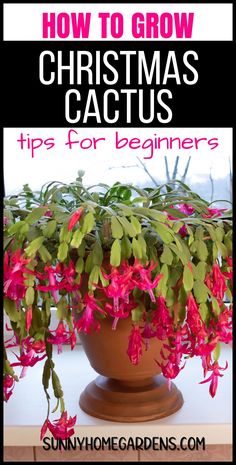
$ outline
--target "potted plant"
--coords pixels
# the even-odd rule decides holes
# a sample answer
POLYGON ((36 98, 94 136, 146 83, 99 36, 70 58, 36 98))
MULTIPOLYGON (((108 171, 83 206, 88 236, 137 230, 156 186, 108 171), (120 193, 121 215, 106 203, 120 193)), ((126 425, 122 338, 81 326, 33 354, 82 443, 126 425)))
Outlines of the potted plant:
POLYGON ((167 415, 181 407, 183 400, 180 392, 171 382, 184 367, 190 357, 199 357, 203 370, 203 383, 209 383, 210 396, 215 397, 219 377, 227 367, 220 367, 220 345, 230 343, 232 338, 232 225, 230 210, 215 208, 179 181, 166 183, 156 188, 144 188, 117 183, 110 187, 104 184, 85 188, 82 181, 83 172, 79 172, 76 181, 69 184, 54 182, 44 185, 39 192, 33 192, 27 184, 20 195, 5 198, 4 223, 4 309, 10 321, 9 337, 5 343, 6 348, 20 347, 15 362, 11 363, 4 351, 4 400, 9 400, 16 381, 25 376, 28 369, 43 360, 43 386, 48 404, 48 412, 41 433, 43 438, 48 428, 55 438, 65 439, 73 434, 76 416, 68 418, 65 408, 62 388, 53 363, 53 347, 62 352, 62 343, 67 343, 74 349, 78 332, 91 363, 101 376, 86 388, 80 399, 81 408, 93 415, 118 421, 142 421, 167 415), (59 420, 50 421, 50 401, 48 390, 50 381, 61 413, 59 420), (58 326, 53 330, 49 329, 52 307, 56 307, 58 326), (15 367, 20 367, 21 371, 17 376, 15 367))

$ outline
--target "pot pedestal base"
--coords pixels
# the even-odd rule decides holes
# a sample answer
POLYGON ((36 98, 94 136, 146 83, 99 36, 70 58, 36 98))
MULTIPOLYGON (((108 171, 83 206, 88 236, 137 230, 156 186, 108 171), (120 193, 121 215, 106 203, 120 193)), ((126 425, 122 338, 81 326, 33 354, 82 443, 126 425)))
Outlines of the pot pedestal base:
POLYGON ((92 416, 110 421, 121 422, 140 422, 162 418, 172 414, 181 408, 183 404, 183 398, 181 393, 172 382, 169 391, 166 380, 162 375, 158 375, 151 378, 137 381, 122 381, 101 376, 99 376, 87 386, 80 396, 79 404, 83 411, 92 416))

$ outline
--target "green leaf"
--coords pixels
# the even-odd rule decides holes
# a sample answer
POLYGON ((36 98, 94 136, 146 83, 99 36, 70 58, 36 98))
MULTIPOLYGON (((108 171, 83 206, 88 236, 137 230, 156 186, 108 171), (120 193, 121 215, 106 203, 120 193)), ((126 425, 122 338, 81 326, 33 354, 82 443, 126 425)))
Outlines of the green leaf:
POLYGON ((103 261, 103 250, 99 241, 97 241, 94 246, 93 249, 92 253, 93 259, 93 264, 96 265, 101 266, 101 265, 103 261))
POLYGON ((138 237, 138 243, 139 243, 142 250, 142 258, 145 258, 146 254, 147 245, 145 240, 142 234, 139 234, 138 237))
POLYGON ((32 241, 29 245, 25 250, 25 251, 28 256, 33 258, 34 257, 36 253, 42 245, 45 238, 42 236, 40 236, 38 237, 32 241))
POLYGON ((208 289, 204 282, 200 280, 196 280, 194 283, 193 288, 194 295, 198 304, 207 302, 208 296, 208 289))
POLYGON ((217 227, 215 230, 216 238, 217 241, 222 242, 225 234, 224 231, 225 230, 221 227, 217 227))
POLYGON ((45 362, 43 371, 42 380, 44 388, 47 389, 49 388, 49 383, 51 372, 51 368, 50 361, 48 358, 45 362))
POLYGON ((59 398, 63 397, 63 392, 61 386, 60 381, 55 371, 53 369, 52 372, 52 383, 54 394, 56 398, 59 398))
POLYGON ((13 369, 10 364, 10 363, 6 358, 4 361, 4 366, 3 373, 6 374, 7 374, 15 378, 16 376, 13 369))
POLYGON ((212 296, 212 305, 213 311, 216 316, 219 316, 220 312, 221 312, 220 307, 216 298, 212 296))
POLYGON ((83 272, 84 268, 84 261, 82 257, 79 257, 77 261, 76 260, 76 264, 75 269, 77 273, 81 274, 83 272))
POLYGON ((43 229, 43 234, 44 236, 49 238, 53 235, 55 231, 57 226, 57 222, 55 220, 52 220, 48 221, 48 222, 43 229))
POLYGON ((68 244, 65 242, 63 242, 59 245, 58 250, 57 256, 58 260, 62 262, 63 261, 67 258, 68 250, 68 244))
POLYGON ((156 220, 163 223, 164 222, 166 222, 167 218, 166 214, 153 209, 152 208, 150 209, 143 208, 145 215, 145 209, 146 211, 146 215, 149 216, 155 220, 156 220))
POLYGON ((85 271, 86 273, 90 273, 92 269, 93 265, 93 258, 92 253, 89 253, 89 254, 86 259, 85 266, 85 271))
POLYGON ((209 311, 208 307, 206 303, 200 303, 199 308, 199 312, 203 321, 205 322, 207 319, 209 315, 209 311))
POLYGON ((163 252, 160 257, 160 261, 163 263, 166 263, 167 265, 171 265, 173 260, 173 255, 170 249, 167 245, 164 245, 163 250, 163 252))
POLYGON ((92 212, 90 212, 85 215, 83 220, 82 231, 85 234, 83 235, 90 233, 93 228, 95 221, 94 216, 92 212))
POLYGON ((132 321, 137 322, 141 320, 143 315, 144 309, 140 304, 139 306, 132 310, 131 313, 132 317, 132 321))
POLYGON ((121 241, 121 248, 122 258, 127 259, 129 259, 131 257, 132 253, 132 246, 130 241, 128 237, 126 236, 124 236, 121 241))
POLYGON ((68 304, 67 300, 63 295, 57 305, 56 317, 57 315, 58 320, 63 320, 67 317, 68 313, 68 304))
POLYGON ((49 261, 51 261, 52 257, 48 250, 47 249, 43 244, 39 249, 38 251, 41 257, 41 258, 43 261, 45 263, 49 261))
POLYGON ((196 243, 197 253, 199 260, 204 261, 206 261, 208 256, 208 250, 206 245, 204 241, 200 240, 197 240, 196 243))
POLYGON ((84 237, 84 233, 79 229, 77 229, 73 234, 73 236, 71 242, 71 247, 78 248, 79 248, 84 237))
POLYGON ((25 298, 27 306, 31 306, 33 304, 35 295, 34 288, 32 287, 28 287, 26 291, 25 298))
POLYGON ((183 283, 185 291, 187 292, 191 290, 192 290, 193 286, 193 274, 190 268, 189 264, 187 264, 184 266, 183 277, 183 283))
POLYGON ((222 257, 224 258, 226 257, 228 252, 226 247, 224 243, 217 241, 216 242, 216 246, 222 257))
POLYGON ((138 239, 134 238, 132 240, 132 244, 133 254, 135 258, 140 259, 142 258, 142 248, 140 244, 137 240, 138 239))
POLYGON ((97 265, 95 265, 92 269, 89 276, 88 286, 90 290, 93 290, 97 287, 92 284, 97 284, 99 280, 99 275, 100 267, 97 265))
POLYGON ((107 287, 109 285, 109 281, 105 279, 102 273, 101 268, 99 270, 99 276, 103 287, 107 287))
POLYGON ((66 221, 61 228, 59 236, 60 242, 64 242, 69 243, 71 239, 72 235, 72 231, 68 231, 68 224, 66 221))
POLYGON ((136 234, 141 234, 141 225, 139 221, 136 217, 132 215, 130 218, 132 226, 133 226, 136 232, 136 234))
POLYGON ((112 237, 116 239, 120 239, 122 238, 124 233, 123 234, 123 229, 120 223, 115 216, 112 216, 111 219, 111 225, 112 237))
POLYGON ((4 308, 8 316, 11 321, 15 322, 19 321, 21 317, 21 313, 17 310, 16 306, 16 302, 11 300, 7 298, 5 298, 4 301, 4 308))
POLYGON ((206 274, 206 262, 204 262, 200 261, 194 268, 194 273, 193 271, 194 277, 197 281, 198 280, 204 281, 206 274))
POLYGON ((136 236, 136 231, 132 224, 130 223, 126 217, 124 217, 118 216, 117 218, 123 227, 126 234, 127 234, 132 238, 136 236))
POLYGON ((33 209, 28 215, 25 220, 29 225, 34 224, 36 222, 43 216, 47 209, 47 207, 38 207, 34 209, 33 209))
POLYGON ((8 230, 8 234, 11 235, 15 234, 19 229, 21 229, 22 226, 25 225, 25 221, 19 221, 10 226, 10 228, 8 230))
POLYGON ((115 267, 120 265, 121 257, 121 248, 120 241, 117 239, 116 238, 112 245, 111 249, 110 260, 110 264, 115 267))
POLYGON ((170 244, 172 241, 173 243, 173 234, 172 230, 165 225, 161 223, 155 223, 154 226, 155 229, 158 234, 162 240, 165 244, 170 244))
POLYGON ((217 343, 216 347, 213 352, 213 357, 215 361, 218 361, 221 351, 221 344, 219 343, 217 343))

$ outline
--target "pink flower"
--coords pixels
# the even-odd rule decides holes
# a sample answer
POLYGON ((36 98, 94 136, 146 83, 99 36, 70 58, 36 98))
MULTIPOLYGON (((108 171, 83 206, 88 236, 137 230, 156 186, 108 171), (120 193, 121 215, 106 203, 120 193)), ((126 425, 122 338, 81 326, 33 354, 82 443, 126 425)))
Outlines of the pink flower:
POLYGON ((158 365, 162 370, 162 373, 165 378, 167 378, 168 386, 169 390, 171 386, 171 380, 177 377, 180 371, 184 368, 185 364, 181 367, 177 364, 175 355, 171 353, 168 357, 168 361, 167 364, 160 363, 156 360, 155 360, 158 365))
POLYGON ((3 218, 3 225, 6 226, 9 224, 9 218, 5 216, 3 218))
POLYGON ((150 345, 150 339, 154 337, 156 337, 156 331, 153 330, 151 323, 148 323, 146 322, 143 330, 141 334, 144 340, 145 346, 145 348, 147 351, 150 345))
POLYGON ((225 283, 225 277, 221 271, 219 265, 216 263, 213 264, 211 273, 206 276, 205 283, 207 286, 211 291, 213 295, 218 301, 221 305, 226 289, 227 291, 227 287, 225 283))
POLYGON ((26 329, 28 333, 29 330, 31 325, 32 319, 32 306, 30 306, 27 308, 26 315, 26 329))
POLYGON ((204 218, 219 217, 223 215, 221 214, 225 211, 227 211, 227 209, 220 209, 214 208, 216 209, 208 208, 207 209, 208 213, 204 214, 202 214, 202 217, 204 218))
POLYGON ((6 401, 7 402, 11 396, 13 392, 15 381, 13 377, 7 374, 4 377, 3 381, 3 385, 4 401, 6 401))
POLYGON ((111 304, 107 303, 106 302, 105 308, 106 312, 111 316, 114 317, 113 323, 112 326, 112 330, 116 330, 117 324, 120 318, 123 319, 124 319, 131 315, 130 314, 131 310, 138 306, 137 305, 135 302, 127 304, 126 304, 123 302, 121 302, 117 311, 115 311, 113 306, 111 304))
POLYGON ((70 336, 67 335, 70 334, 70 331, 66 331, 65 325, 64 325, 63 321, 60 321, 56 329, 50 332, 50 336, 46 339, 49 343, 57 345, 58 349, 58 354, 62 353, 62 344, 68 343, 70 340, 70 336))
POLYGON ((157 299, 157 306, 153 313, 152 322, 153 324, 156 328, 156 335, 158 339, 162 340, 166 339, 166 338, 171 330, 172 330, 173 320, 167 307, 166 304, 165 298, 162 296, 158 296, 157 299))
POLYGON ((59 302, 58 289, 58 285, 56 277, 56 270, 51 265, 47 265, 43 268, 46 273, 46 274, 39 273, 35 273, 39 280, 40 279, 43 280, 48 279, 49 283, 49 285, 41 285, 41 284, 36 287, 36 289, 41 291, 44 292, 51 292, 53 297, 56 304, 59 302))
POLYGON ((191 215, 195 212, 195 208, 192 206, 186 203, 184 203, 179 205, 178 204, 178 209, 183 213, 189 216, 190 215, 191 215))
POLYGON ((212 397, 214 397, 216 393, 218 385, 218 377, 222 377, 223 376, 220 372, 219 370, 225 370, 228 368, 228 364, 226 361, 226 365, 225 368, 219 367, 218 363, 216 360, 209 369, 208 367, 208 370, 212 370, 214 372, 208 378, 200 382, 199 384, 203 384, 209 382, 210 380, 210 383, 209 392, 212 397))
POLYGON ((137 365, 139 363, 142 353, 142 337, 141 335, 139 326, 135 325, 134 324, 129 337, 129 342, 127 352, 128 357, 129 355, 130 360, 133 365, 137 365))
POLYGON ((79 220, 84 211, 83 207, 80 207, 73 213, 68 223, 68 231, 71 231, 79 220))
POLYGON ((86 294, 84 299, 85 305, 85 309, 83 310, 83 314, 78 321, 75 322, 75 326, 78 332, 82 331, 86 334, 90 334, 92 330, 97 331, 100 329, 100 325, 99 321, 95 320, 94 316, 94 312, 96 311, 101 314, 106 315, 106 313, 97 303, 93 295, 87 294, 86 294))
POLYGON ((156 267, 158 265, 153 262, 151 262, 149 266, 145 269, 142 264, 138 262, 138 260, 135 261, 134 269, 134 273, 138 273, 139 275, 139 279, 135 279, 135 277, 132 278, 133 283, 141 290, 143 291, 147 291, 149 294, 152 302, 156 302, 156 299, 154 295, 153 290, 158 284, 160 280, 163 276, 162 274, 157 275, 153 280, 152 282, 151 277, 151 271, 153 271, 156 267))
POLYGON ((129 295, 134 286, 131 278, 133 273, 132 267, 126 266, 124 263, 123 266, 119 268, 113 267, 110 274, 103 273, 104 278, 111 281, 109 285, 103 288, 103 291, 107 297, 113 299, 114 312, 119 310, 119 299, 124 300, 127 304, 129 301, 129 295))
POLYGON ((182 238, 183 236, 183 238, 186 237, 188 235, 188 231, 187 230, 186 225, 184 225, 178 230, 180 231, 178 231, 182 238))
POLYGON ((60 419, 56 420, 55 420, 51 423, 47 418, 42 426, 40 439, 42 439, 45 435, 48 428, 51 433, 55 439, 59 439, 63 440, 67 439, 73 435, 74 433, 74 428, 73 428, 76 422, 76 416, 67 418, 67 413, 65 410, 61 415, 60 419))
POLYGON ((24 283, 25 279, 24 273, 28 273, 33 274, 31 270, 27 269, 25 265, 27 265, 31 260, 23 257, 22 251, 19 249, 10 256, 10 252, 6 252, 4 258, 4 295, 10 299, 18 302, 24 298, 26 291, 27 287, 24 283))
POLYGON ((21 366, 23 367, 20 375, 20 378, 22 378, 26 375, 27 369, 29 366, 33 367, 36 363, 42 360, 46 357, 46 354, 45 354, 41 357, 35 356, 35 352, 36 353, 34 349, 31 349, 27 352, 22 351, 21 355, 19 356, 15 355, 19 362, 15 362, 11 364, 12 368, 14 366, 21 366))
POLYGON ((67 265, 63 263, 59 263, 56 265, 55 272, 59 275, 60 279, 60 280, 57 284, 58 289, 63 289, 67 291, 68 292, 77 292, 77 291, 81 285, 81 280, 82 280, 81 276, 80 279, 79 283, 75 281, 76 277, 76 273, 75 266, 72 260, 70 260, 69 265, 67 265))
POLYGON ((28 337, 23 339, 22 342, 22 346, 28 353, 32 348, 35 352, 36 353, 42 353, 46 350, 46 346, 44 341, 42 340, 32 340, 32 339, 29 335, 28 337))
POLYGON ((197 304, 192 294, 190 293, 187 300, 187 316, 186 320, 191 331, 195 336, 198 336, 199 332, 202 328, 202 326, 204 326, 201 316, 199 312, 197 304))

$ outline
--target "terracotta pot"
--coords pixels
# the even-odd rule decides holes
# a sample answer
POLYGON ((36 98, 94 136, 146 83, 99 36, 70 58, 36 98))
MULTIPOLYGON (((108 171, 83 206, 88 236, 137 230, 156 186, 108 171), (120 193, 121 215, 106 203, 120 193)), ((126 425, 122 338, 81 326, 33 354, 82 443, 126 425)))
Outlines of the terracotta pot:
POLYGON ((93 416, 111 421, 130 422, 137 422, 151 420, 167 416, 177 411, 183 404, 183 397, 173 382, 169 391, 166 380, 160 373, 161 371, 154 359, 161 361, 160 352, 162 343, 154 338, 150 340, 150 347, 146 352, 144 348, 139 365, 132 365, 126 352, 128 345, 128 337, 130 333, 132 323, 130 318, 118 321, 117 330, 111 330, 112 320, 109 316, 101 321, 101 331, 88 335, 80 333, 80 338, 91 365, 100 375, 88 385, 80 397, 80 406, 87 413, 93 416))

